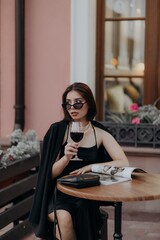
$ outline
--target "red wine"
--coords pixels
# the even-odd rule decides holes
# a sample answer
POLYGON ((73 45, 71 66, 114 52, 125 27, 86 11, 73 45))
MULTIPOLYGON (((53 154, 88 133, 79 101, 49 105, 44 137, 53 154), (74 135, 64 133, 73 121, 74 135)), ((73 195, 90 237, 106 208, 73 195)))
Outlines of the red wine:
POLYGON ((72 139, 74 142, 78 142, 82 140, 81 139, 83 138, 84 133, 82 132, 70 132, 70 135, 72 139))

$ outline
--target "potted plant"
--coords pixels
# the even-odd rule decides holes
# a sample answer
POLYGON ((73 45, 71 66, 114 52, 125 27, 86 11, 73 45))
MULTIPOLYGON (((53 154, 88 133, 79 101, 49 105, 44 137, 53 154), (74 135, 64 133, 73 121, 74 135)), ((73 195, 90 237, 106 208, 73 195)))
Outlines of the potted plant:
POLYGON ((40 143, 37 139, 36 132, 33 130, 29 130, 25 133, 20 129, 15 129, 12 133, 10 138, 11 146, 4 151, 3 152, 0 148, 0 167, 6 168, 7 166, 12 164, 16 161, 23 160, 31 157, 36 155, 40 153, 40 143))
POLYGON ((148 147, 160 147, 160 111, 156 106, 156 105, 160 99, 160 98, 152 105, 144 105, 139 107, 136 103, 133 103, 129 108, 128 112, 124 114, 114 114, 112 113, 107 116, 107 121, 104 123, 107 128, 116 139, 121 145, 131 146, 135 146, 135 147, 139 146, 148 147))

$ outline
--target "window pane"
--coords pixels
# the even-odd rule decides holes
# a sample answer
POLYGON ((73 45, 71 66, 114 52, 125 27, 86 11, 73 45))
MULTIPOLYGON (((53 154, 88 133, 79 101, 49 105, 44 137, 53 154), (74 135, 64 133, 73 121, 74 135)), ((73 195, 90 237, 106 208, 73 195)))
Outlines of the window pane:
POLYGON ((119 113, 117 114, 128 112, 129 110, 129 106, 133 103, 137 103, 138 105, 142 105, 143 99, 143 78, 124 78, 126 77, 120 78, 110 78, 108 77, 104 79, 104 120, 107 120, 107 117, 110 112, 115 113, 119 113))
POLYGON ((105 22, 105 39, 104 68, 104 75, 111 76, 144 76, 144 60, 145 28, 145 21, 115 21, 113 22, 105 22))
POLYGON ((105 12, 106 18, 126 17, 145 17, 145 0, 105 0, 106 8, 106 14, 105 12))
POLYGON ((105 25, 104 48, 104 110, 104 120, 107 121, 107 117, 110 112, 118 114, 123 114, 129 111, 129 107, 132 103, 136 103, 139 105, 143 105, 144 74, 145 66, 144 62, 145 40, 145 0, 105 0, 105 11, 106 9, 105 18, 105 25))

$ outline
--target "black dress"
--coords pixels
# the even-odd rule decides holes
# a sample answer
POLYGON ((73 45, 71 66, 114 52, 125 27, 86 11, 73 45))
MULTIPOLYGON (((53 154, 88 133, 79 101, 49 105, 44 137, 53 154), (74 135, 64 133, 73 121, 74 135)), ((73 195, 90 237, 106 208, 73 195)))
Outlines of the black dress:
MULTIPOLYGON (((99 231, 102 225, 102 221, 101 214, 99 208, 99 203, 96 201, 94 201, 83 199, 78 198, 67 195, 57 190, 56 205, 56 209, 62 209, 67 211, 71 214, 76 235, 77 239, 78 240, 98 240, 99 238, 99 231)), ((71 160, 68 165, 64 170, 59 177, 61 177, 67 175, 72 171, 90 164, 96 163, 97 161, 97 155, 98 153, 96 137, 95 131, 93 126, 95 141, 95 145, 89 148, 79 147, 78 152, 78 157, 83 161, 71 160)), ((50 200, 48 209, 48 213, 54 212, 53 211, 54 207, 53 194, 50 200)), ((64 155, 64 149, 66 142, 62 147, 61 151, 60 158, 64 155)))

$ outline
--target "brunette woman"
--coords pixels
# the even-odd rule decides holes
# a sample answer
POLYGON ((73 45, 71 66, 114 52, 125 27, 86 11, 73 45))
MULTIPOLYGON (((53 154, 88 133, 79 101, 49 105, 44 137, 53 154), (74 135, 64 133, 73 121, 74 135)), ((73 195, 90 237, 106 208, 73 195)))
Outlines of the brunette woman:
MULTIPOLYGON (((128 166, 128 160, 119 144, 105 128, 103 125, 98 122, 93 120, 96 115, 96 104, 91 90, 87 84, 76 82, 69 86, 62 95, 62 106, 64 114, 64 119, 51 125, 44 138, 40 169, 33 205, 30 216, 30 220, 37 236, 45 239, 49 239, 50 228, 53 234, 53 230, 48 226, 55 221, 54 209, 56 209, 61 235, 63 240, 99 240, 99 231, 102 225, 101 215, 98 202, 94 201, 77 198, 63 194, 57 190, 56 203, 54 197, 54 190, 57 178, 70 174, 80 174, 90 172, 93 165, 98 163, 99 164, 111 166, 128 166), (71 124, 73 121, 79 123, 81 131, 83 132, 83 137, 81 141, 77 143, 72 140, 70 135, 71 129, 71 124), (79 159, 73 159, 77 154, 79 159)), ((59 232, 56 231, 57 238, 60 239, 59 232)))

